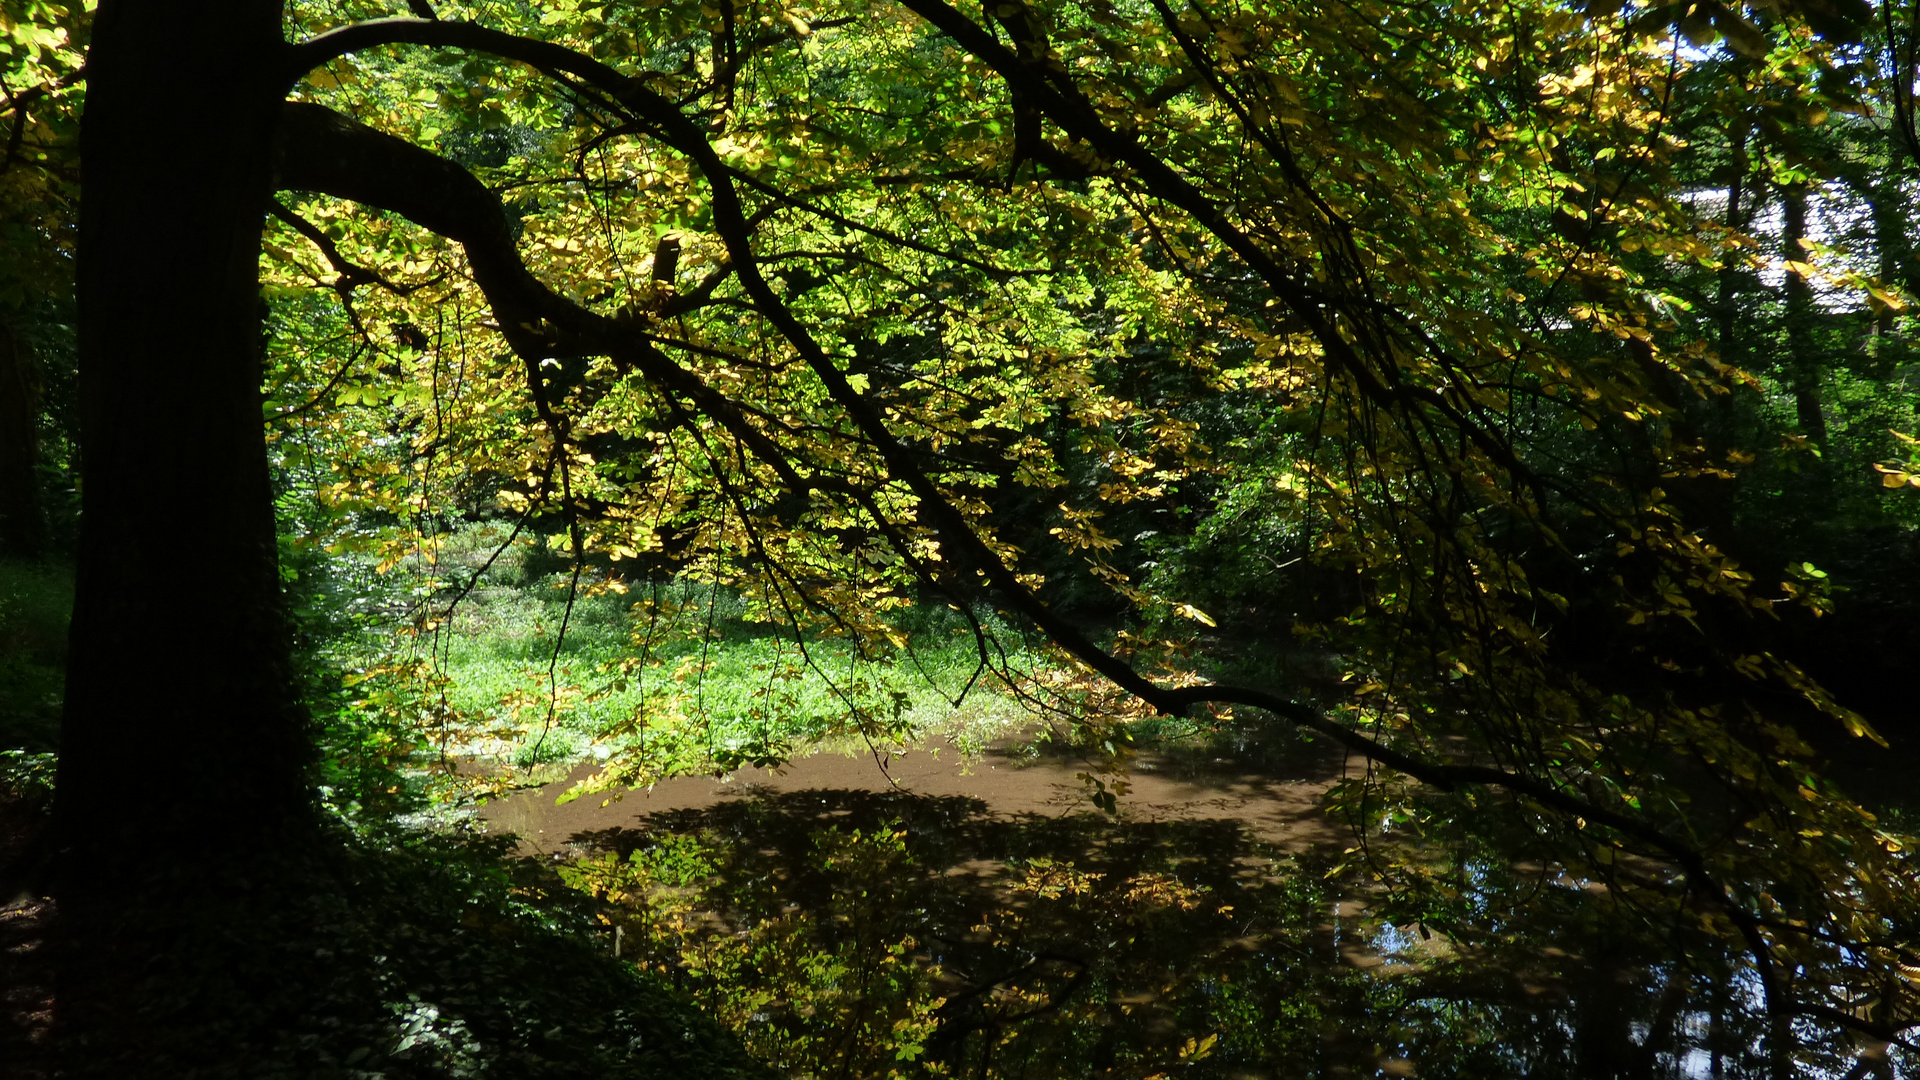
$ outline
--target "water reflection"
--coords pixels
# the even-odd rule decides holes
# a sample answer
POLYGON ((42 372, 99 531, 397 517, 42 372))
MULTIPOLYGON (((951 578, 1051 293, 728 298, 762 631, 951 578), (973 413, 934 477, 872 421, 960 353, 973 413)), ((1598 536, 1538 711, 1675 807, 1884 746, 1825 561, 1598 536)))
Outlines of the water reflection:
POLYGON ((693 993, 764 1059, 795 1076, 1332 1078, 1370 1076, 1652 1078, 1896 1077, 1913 1063, 1763 1015, 1757 982, 1735 957, 1705 954, 1595 891, 1538 870, 1481 863, 1463 869, 1479 931, 1453 936, 1381 920, 1378 890, 1357 874, 1330 874, 1337 852, 1290 853, 1263 843, 1235 820, 1117 821, 1098 814, 1004 816, 967 797, 826 789, 772 792, 578 835, 568 881, 605 898, 627 955, 693 993))

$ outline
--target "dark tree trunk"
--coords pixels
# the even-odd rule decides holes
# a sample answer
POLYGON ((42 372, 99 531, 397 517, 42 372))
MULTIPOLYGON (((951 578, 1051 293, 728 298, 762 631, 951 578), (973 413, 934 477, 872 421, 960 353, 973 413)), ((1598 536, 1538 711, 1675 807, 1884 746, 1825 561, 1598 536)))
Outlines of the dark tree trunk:
POLYGON ((1636 1048, 1631 1038, 1631 988, 1634 978, 1633 968, 1611 949, 1603 947, 1591 960, 1591 965, 1575 995, 1574 1048, 1578 1062, 1578 1073, 1585 1080, 1621 1080, 1632 1075, 1636 1048))
MULTIPOLYGON (((63 959, 56 1018, 70 1069, 91 1075, 187 1075, 203 1063, 141 1056, 161 1036, 215 1023, 213 982, 246 978, 231 944, 281 852, 297 849, 312 820, 302 776, 307 735, 291 682, 259 392, 261 323, 257 263, 283 43, 278 0, 238 0, 180 5, 105 0, 94 25, 82 137, 84 173, 77 272, 84 499, 56 811, 63 959)), ((218 1061, 227 1048, 205 1045, 206 1061, 218 1061)))
MULTIPOLYGON (((1787 369, 1799 432, 1824 452, 1829 441, 1821 394, 1821 368, 1812 331, 1813 295, 1807 276, 1788 267, 1785 277, 1785 327, 1788 346, 1787 369)), ((1792 263, 1805 263, 1809 253, 1800 244, 1807 236, 1807 188, 1797 184, 1784 188, 1782 202, 1784 220, 1782 258, 1792 263)))
MULTIPOLYGON (((1902 266, 1901 242, 1904 238, 1904 223, 1893 200, 1897 195, 1897 180, 1889 180, 1871 193, 1879 280, 1888 288, 1899 286, 1902 266)), ((1875 316, 1876 354, 1884 355, 1891 342, 1895 321, 1895 311, 1889 306, 1881 306, 1875 316)))
POLYGON ((32 559, 42 554, 45 542, 45 521, 39 499, 37 430, 39 417, 39 386, 31 345, 11 326, 0 322, 0 553, 32 559))

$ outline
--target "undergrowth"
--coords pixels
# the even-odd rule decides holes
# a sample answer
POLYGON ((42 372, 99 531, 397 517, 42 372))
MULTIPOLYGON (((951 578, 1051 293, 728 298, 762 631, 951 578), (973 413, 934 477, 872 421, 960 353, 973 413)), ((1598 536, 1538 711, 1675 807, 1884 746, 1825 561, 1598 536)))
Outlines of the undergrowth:
POLYGON ((57 740, 67 645, 67 629, 72 603, 72 570, 64 564, 0 560, 0 747, 38 755, 54 750, 57 740))
POLYGON ((151 902, 163 889, 130 896, 114 934, 177 944, 156 964, 154 984, 134 996, 117 1022, 146 1033, 139 1061, 97 1061, 83 1044, 64 1048, 74 1075, 326 1080, 524 1080, 583 1077, 676 1080, 745 1080, 769 1076, 729 1036, 662 982, 620 963, 596 946, 589 906, 536 863, 512 859, 501 843, 464 836, 398 832, 356 837, 335 830, 276 860, 256 860, 227 874, 173 883, 177 899, 151 902), (181 890, 196 903, 176 902, 181 890))
MULTIPOLYGON (((440 536, 433 557, 402 561, 383 581, 391 609, 409 614, 336 639, 327 658, 340 672, 336 717, 374 745, 350 746, 348 755, 384 754, 450 769, 464 760, 496 761, 521 770, 590 758, 609 763, 612 783, 642 784, 667 776, 773 763, 824 746, 843 749, 848 742, 896 745, 938 733, 970 752, 1031 722, 1031 715, 981 662, 980 648, 965 617, 942 608, 913 608, 899 613, 899 646, 888 656, 862 656, 849 642, 801 635, 755 619, 741 595, 721 585, 684 579, 626 582, 601 567, 589 567, 578 577, 534 540, 501 546, 507 529, 483 523, 440 536)), ((989 614, 980 616, 996 640, 991 666, 1025 672, 1043 664, 1006 626, 989 614)))

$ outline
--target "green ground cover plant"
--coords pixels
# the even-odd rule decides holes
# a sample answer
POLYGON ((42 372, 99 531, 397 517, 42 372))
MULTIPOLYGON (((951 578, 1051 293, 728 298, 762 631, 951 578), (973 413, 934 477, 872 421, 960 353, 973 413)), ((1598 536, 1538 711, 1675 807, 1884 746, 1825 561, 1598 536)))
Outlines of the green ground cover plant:
POLYGON ((0 744, 11 750, 45 753, 57 745, 59 713, 63 687, 69 613, 72 606, 71 568, 61 564, 0 559, 0 744))
MULTIPOLYGON (((634 786, 667 777, 770 764, 810 752, 887 749, 942 735, 970 754, 997 738, 1017 736, 1036 722, 1018 692, 981 664, 979 645, 966 621, 940 607, 900 610, 884 656, 841 638, 802 636, 755 617, 736 587, 684 578, 627 583, 598 566, 576 575, 539 540, 508 540, 505 525, 477 523, 429 540, 433 556, 397 560, 380 581, 386 616, 364 617, 318 646, 340 689, 333 713, 345 727, 387 732, 408 746, 415 768, 461 762, 518 769, 521 782, 553 772, 539 767, 613 759, 620 768, 596 783, 634 786)), ((999 671, 1045 671, 1040 652, 1016 648, 993 657, 999 671)), ((316 577, 351 575, 362 561, 344 554, 316 577)), ((982 616, 1007 641, 1019 640, 991 613, 982 616)))

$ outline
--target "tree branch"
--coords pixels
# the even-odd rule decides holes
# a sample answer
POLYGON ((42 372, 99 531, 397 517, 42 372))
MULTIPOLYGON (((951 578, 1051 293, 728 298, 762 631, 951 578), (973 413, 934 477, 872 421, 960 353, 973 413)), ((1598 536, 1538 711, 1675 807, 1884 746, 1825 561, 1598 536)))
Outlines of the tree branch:
POLYGON ((320 229, 277 200, 271 200, 268 206, 269 214, 286 224, 317 247, 338 276, 331 287, 343 296, 359 285, 368 284, 377 285, 399 296, 405 296, 418 289, 421 285, 399 286, 388 280, 377 271, 353 262, 340 252, 337 245, 320 229))
MULTIPOLYGON (((1774 1013, 1784 1011, 1769 945, 1751 911, 1707 869, 1704 853, 1647 823, 1611 810, 1540 778, 1485 766, 1436 764, 1413 758, 1332 721, 1319 711, 1262 691, 1228 686, 1162 688, 1041 603, 935 483, 767 281, 752 248, 753 232, 730 173, 709 144, 706 131, 668 100, 608 66, 565 48, 461 23, 392 18, 341 28, 289 49, 288 79, 345 52, 384 44, 403 43, 482 50, 581 79, 629 107, 666 144, 690 158, 711 187, 714 224, 747 297, 801 356, 886 464, 888 472, 911 489, 938 532, 1010 605, 1088 667, 1157 710, 1178 714, 1205 700, 1249 705, 1325 735, 1369 759, 1446 790, 1468 784, 1501 787, 1561 814, 1578 816, 1659 850, 1684 873, 1694 891, 1724 911, 1747 943, 1774 1013)), ((525 358, 597 352, 636 369, 668 392, 682 395, 723 424, 798 493, 808 489, 782 451, 723 398, 620 324, 563 300, 531 276, 517 255, 498 200, 459 166, 317 106, 290 103, 283 117, 276 153, 281 182, 387 208, 461 243, 512 347, 525 358)), ((1348 305, 1291 277, 1256 241, 1233 225, 1214 201, 1130 135, 1113 129, 1084 101, 1015 56, 984 30, 940 0, 902 1, 999 73, 1073 138, 1085 141, 1104 158, 1129 166, 1151 194, 1181 208, 1250 266, 1318 339, 1329 358, 1369 400, 1391 409, 1432 409, 1523 484, 1532 478, 1510 446, 1460 412, 1440 391, 1397 385, 1390 355, 1374 367, 1338 329, 1332 313, 1348 305)), ((1348 315, 1380 315, 1371 301, 1348 315)))
MULTIPOLYGON (((1316 710, 1261 691, 1219 685, 1171 690, 1156 685, 1044 606, 984 542, 886 427, 877 410, 853 387, 761 273, 732 171, 721 162, 698 125, 664 98, 602 63, 564 48, 464 23, 389 18, 342 28, 293 48, 298 63, 310 65, 352 50, 394 42, 479 49, 575 75, 620 98, 659 131, 666 143, 692 159, 713 188, 715 223, 743 286, 756 305, 799 352, 887 462, 890 472, 916 492, 948 540, 963 550, 1010 603, 1085 664, 1156 709, 1178 715, 1204 700, 1243 704, 1264 709, 1336 740, 1372 760, 1449 791, 1462 783, 1502 786, 1556 809, 1602 823, 1679 857, 1692 851, 1655 829, 1526 776, 1485 767, 1434 765, 1409 757, 1330 721, 1316 710)), ((466 245, 476 278, 498 311, 519 309, 545 327, 604 323, 581 337, 607 348, 612 322, 560 299, 529 275, 515 253, 497 200, 459 166, 314 105, 289 104, 289 117, 304 133, 281 141, 318 147, 314 128, 329 127, 343 149, 356 148, 363 157, 361 170, 338 170, 313 187, 390 209, 466 245), (368 190, 368 176, 386 191, 368 190)), ((1315 324, 1327 298, 1298 286, 1256 243, 1226 222, 1210 199, 1132 139, 1109 128, 1082 103, 1071 101, 972 22, 937 0, 905 0, 906 4, 1046 106, 1054 122, 1154 181, 1155 194, 1176 204, 1214 231, 1315 324)), ((1329 324, 1324 338, 1359 359, 1329 324)))
POLYGON ((312 190, 392 211, 463 246, 475 279, 494 311, 499 328, 517 355, 530 364, 558 356, 604 355, 710 414, 780 474, 783 483, 803 494, 809 486, 771 440, 749 422, 733 404, 670 359, 626 322, 595 313, 555 294, 527 270, 514 245, 510 222, 498 198, 461 166, 316 104, 286 103, 274 138, 275 183, 282 189, 312 190))
POLYGON ((472 23, 402 17, 396 17, 349 24, 288 47, 282 78, 289 87, 313 69, 348 53, 386 45, 405 44, 483 51, 525 63, 540 70, 566 72, 605 92, 617 96, 634 81, 610 66, 563 46, 509 34, 472 23))

